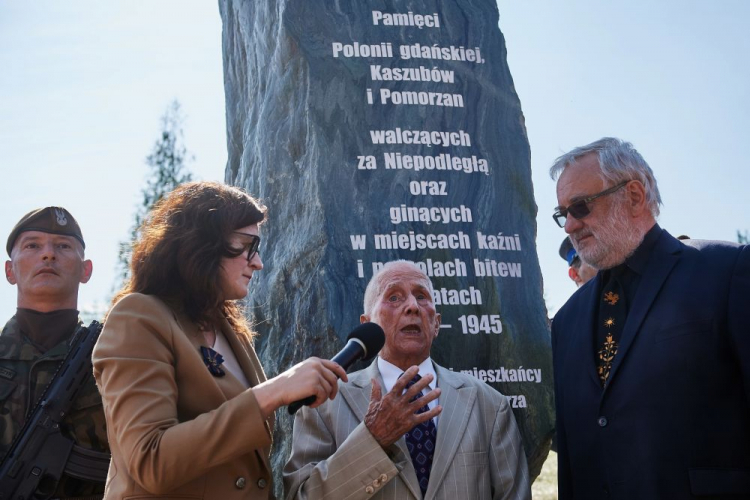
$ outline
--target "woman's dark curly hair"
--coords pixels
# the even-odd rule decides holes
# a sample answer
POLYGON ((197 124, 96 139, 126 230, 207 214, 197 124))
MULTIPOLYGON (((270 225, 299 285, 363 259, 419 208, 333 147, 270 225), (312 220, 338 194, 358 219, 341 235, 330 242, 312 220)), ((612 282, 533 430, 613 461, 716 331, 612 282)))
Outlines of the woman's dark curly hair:
POLYGON ((213 182, 192 182, 181 185, 157 203, 139 228, 137 240, 133 243, 129 280, 113 299, 113 304, 130 292, 155 295, 199 325, 216 325, 225 317, 237 333, 252 337, 252 333, 237 302, 222 299, 220 279, 221 258, 237 256, 237 250, 229 246, 228 241, 231 234, 238 229, 254 224, 259 224, 264 220, 266 209, 260 202, 240 189, 213 182))

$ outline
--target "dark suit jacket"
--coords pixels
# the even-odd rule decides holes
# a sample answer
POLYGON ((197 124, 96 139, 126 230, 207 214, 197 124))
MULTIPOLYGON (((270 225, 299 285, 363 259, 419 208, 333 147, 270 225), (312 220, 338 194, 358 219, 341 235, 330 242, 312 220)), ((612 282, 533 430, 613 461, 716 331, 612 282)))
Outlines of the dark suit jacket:
POLYGON ((683 244, 663 230, 657 241, 628 314, 607 388, 603 390, 596 374, 594 359, 594 331, 601 274, 577 291, 555 316, 552 327, 559 462, 559 498, 675 499, 732 495, 750 499, 750 406, 748 398, 750 386, 750 247, 710 241, 683 244))

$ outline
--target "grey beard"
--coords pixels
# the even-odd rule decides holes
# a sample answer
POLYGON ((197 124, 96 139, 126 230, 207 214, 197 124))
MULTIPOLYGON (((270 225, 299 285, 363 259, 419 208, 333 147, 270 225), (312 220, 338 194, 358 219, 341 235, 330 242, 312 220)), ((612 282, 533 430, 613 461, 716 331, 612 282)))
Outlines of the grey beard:
POLYGON ((625 206, 625 200, 620 200, 611 207, 611 215, 603 226, 595 231, 590 231, 597 243, 594 247, 586 249, 582 252, 577 249, 582 260, 598 270, 609 269, 623 263, 626 259, 632 255, 641 243, 645 235, 638 226, 629 222, 625 206))

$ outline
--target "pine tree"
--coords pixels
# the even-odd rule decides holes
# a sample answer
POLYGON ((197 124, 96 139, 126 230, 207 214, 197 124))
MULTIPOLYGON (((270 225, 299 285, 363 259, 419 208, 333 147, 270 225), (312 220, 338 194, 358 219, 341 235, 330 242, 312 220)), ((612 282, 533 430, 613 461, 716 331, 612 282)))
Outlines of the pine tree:
POLYGON ((153 206, 167 194, 181 184, 192 180, 192 176, 185 164, 193 159, 192 155, 188 152, 184 144, 183 124, 184 120, 179 102, 175 100, 168 107, 161 119, 162 124, 160 137, 155 143, 151 152, 146 158, 146 163, 149 168, 149 174, 145 186, 141 192, 142 199, 136 210, 134 217, 134 223, 131 229, 129 241, 120 242, 118 256, 118 268, 117 277, 121 285, 126 282, 129 277, 129 264, 132 246, 133 242, 137 239, 139 230, 153 206))

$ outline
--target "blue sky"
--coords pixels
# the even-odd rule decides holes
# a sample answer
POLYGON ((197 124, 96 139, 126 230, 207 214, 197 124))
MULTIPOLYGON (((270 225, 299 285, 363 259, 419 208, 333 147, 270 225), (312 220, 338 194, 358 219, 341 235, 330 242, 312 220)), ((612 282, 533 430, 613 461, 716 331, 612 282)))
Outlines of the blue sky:
MULTIPOLYGON (((687 233, 693 237, 735 240, 737 229, 750 229, 750 165, 745 154, 750 114, 750 32, 745 25, 750 16, 750 3, 742 1, 701 2, 689 0, 653 2, 499 0, 500 27, 506 39, 509 65, 525 116, 532 155, 532 170, 538 216, 538 250, 550 311, 558 309, 575 289, 556 250, 565 233, 552 222, 551 213, 556 204, 554 182, 546 175, 549 164, 563 152, 608 134, 632 141, 654 169, 664 201, 660 223, 674 234, 687 233)), ((147 172, 144 160, 158 135, 160 117, 172 99, 179 99, 186 115, 186 144, 196 159, 189 167, 198 179, 223 180, 226 154, 220 18, 216 2, 160 0, 142 1, 13 2, 0 0, 0 170, 5 181, 0 186, 0 233, 4 239, 15 222, 32 207, 57 204, 67 207, 81 223, 95 270, 91 282, 81 288, 80 304, 84 309, 103 305, 112 292, 118 241, 126 238, 147 172)), ((15 287, 0 284, 0 318, 10 317, 15 308, 15 287)))

